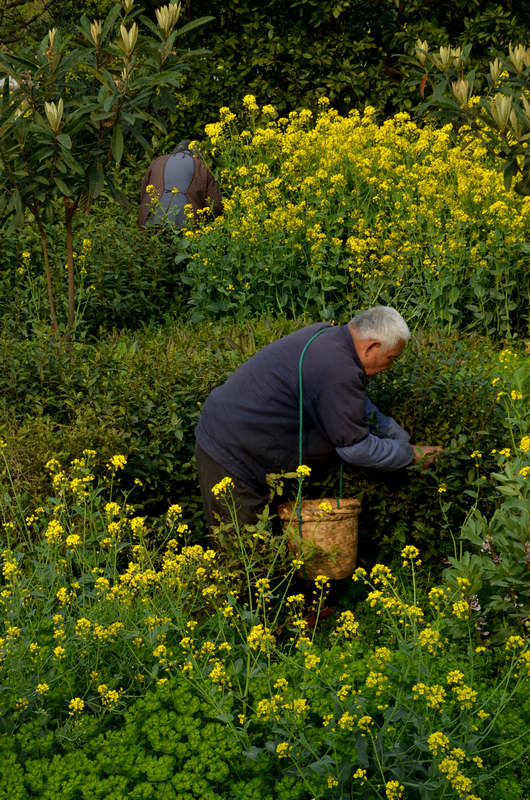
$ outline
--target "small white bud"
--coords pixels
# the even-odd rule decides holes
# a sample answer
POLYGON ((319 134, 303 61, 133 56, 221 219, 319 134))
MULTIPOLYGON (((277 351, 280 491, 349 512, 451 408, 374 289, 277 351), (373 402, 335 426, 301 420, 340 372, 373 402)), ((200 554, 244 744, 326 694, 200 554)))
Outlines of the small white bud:
POLYGON ((488 103, 489 110, 498 128, 502 131, 506 128, 512 109, 512 100, 509 96, 499 93, 497 93, 493 99, 488 103))
POLYGON ((50 127, 55 134, 58 132, 62 119, 64 107, 63 100, 61 97, 56 105, 54 102, 49 103, 45 102, 45 111, 50 127))
POLYGON ((502 70, 502 65, 500 60, 497 58, 492 62, 490 62, 489 67, 490 71, 490 75, 493 85, 497 82, 502 70))
POLYGON ((138 25, 134 22, 128 32, 124 24, 120 25, 120 31, 122 39, 123 45, 123 50, 127 56, 131 56, 135 46, 137 40, 138 34, 138 25))
POLYGON ((96 20, 90 25, 90 31, 93 42, 97 46, 99 43, 102 31, 102 25, 100 21, 96 20))
POLYGON ((417 59, 423 67, 425 65, 429 48, 428 42, 417 39, 415 49, 415 54, 417 59))
POLYGON ((181 2, 176 3, 172 3, 155 10, 158 25, 167 37, 170 34, 179 18, 181 11, 181 2))

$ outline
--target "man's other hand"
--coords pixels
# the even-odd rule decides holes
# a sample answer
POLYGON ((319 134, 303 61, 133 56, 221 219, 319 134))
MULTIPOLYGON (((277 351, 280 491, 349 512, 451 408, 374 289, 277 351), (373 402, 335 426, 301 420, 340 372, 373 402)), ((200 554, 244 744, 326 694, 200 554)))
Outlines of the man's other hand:
POLYGON ((432 464, 439 456, 443 450, 442 446, 435 446, 413 445, 414 457, 415 463, 420 463, 423 468, 426 468, 432 464))

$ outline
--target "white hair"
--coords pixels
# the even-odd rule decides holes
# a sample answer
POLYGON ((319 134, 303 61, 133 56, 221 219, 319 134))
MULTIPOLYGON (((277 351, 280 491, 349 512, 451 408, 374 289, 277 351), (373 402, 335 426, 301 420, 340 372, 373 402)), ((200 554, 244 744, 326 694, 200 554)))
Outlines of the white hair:
POLYGON ((410 332, 406 322, 395 308, 387 306, 375 306, 357 314, 350 323, 360 340, 373 339, 381 343, 384 349, 390 349, 398 345, 399 341, 408 341, 410 337, 410 332))

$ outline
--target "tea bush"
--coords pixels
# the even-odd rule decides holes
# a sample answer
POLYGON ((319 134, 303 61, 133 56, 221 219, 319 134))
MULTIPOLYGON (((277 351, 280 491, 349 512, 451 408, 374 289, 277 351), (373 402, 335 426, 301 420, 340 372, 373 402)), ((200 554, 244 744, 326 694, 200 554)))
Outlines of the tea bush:
MULTIPOLYGON (((136 488, 136 500, 155 513, 177 497, 188 497, 191 518, 203 516, 193 461, 194 430, 202 403, 211 390, 258 348, 302 323, 277 319, 244 325, 207 324, 184 326, 171 322, 163 329, 106 337, 98 345, 80 342, 65 350, 53 337, 15 342, 10 338, 0 339, 0 385, 4 416, 0 433, 8 442, 7 457, 18 486, 33 495, 45 495, 41 465, 53 456, 69 459, 79 457, 89 443, 103 461, 116 451, 127 454, 129 486, 135 476, 143 482, 142 489, 136 488)), ((524 410, 524 401, 511 399, 515 389, 513 364, 506 371, 487 342, 467 340, 466 346, 454 338, 421 336, 414 340, 391 371, 375 379, 369 394, 382 410, 393 414, 418 442, 442 444, 447 450, 435 469, 424 472, 409 469, 395 476, 345 470, 344 493, 362 496, 362 557, 372 558, 376 549, 387 558, 410 536, 436 559, 453 551, 448 528, 457 529, 473 502, 464 491, 476 474, 471 454, 477 449, 483 452, 484 475, 497 471, 497 458, 489 452, 511 445, 511 408, 524 410), (445 501, 451 501, 449 526, 440 509, 438 488, 442 483, 446 489, 445 501), (441 397, 446 411, 440 415, 441 397)), ((308 492, 321 496, 338 491, 336 470, 327 475, 316 475, 308 492)), ((487 511, 495 490, 486 479, 481 495, 481 509, 487 511)), ((516 429, 520 438, 527 431, 516 429)))
MULTIPOLYGON (((105 331, 136 329, 163 321, 165 316, 177 314, 187 296, 187 289, 181 281, 181 274, 186 256, 186 241, 165 230, 139 230, 136 223, 137 213, 134 206, 127 211, 108 200, 95 205, 90 216, 80 216, 75 236, 81 246, 74 252, 77 286, 74 327, 76 339, 96 338, 105 331)), ((14 238, 0 231, 0 316, 3 330, 18 339, 38 337, 49 326, 49 309, 47 305, 44 269, 38 243, 28 230, 24 237, 14 238)), ((59 318, 65 317, 68 299, 61 271, 65 270, 66 256, 60 225, 47 225, 47 232, 59 318)), ((131 176, 121 175, 129 188, 131 176)))
POLYGON ((89 442, 104 459, 114 452, 127 452, 132 472, 144 482, 145 494, 153 504, 174 493, 197 494, 197 485, 190 463, 193 453, 193 430, 200 412, 200 403, 214 386, 235 369, 243 357, 282 333, 290 331, 294 323, 280 320, 235 328, 208 325, 187 327, 174 322, 157 331, 152 329, 133 335, 117 335, 108 337, 97 344, 77 343, 68 348, 51 336, 15 342, 9 336, 0 340, 2 433, 10 442, 11 467, 22 487, 41 471, 39 465, 52 456, 78 457, 89 442))

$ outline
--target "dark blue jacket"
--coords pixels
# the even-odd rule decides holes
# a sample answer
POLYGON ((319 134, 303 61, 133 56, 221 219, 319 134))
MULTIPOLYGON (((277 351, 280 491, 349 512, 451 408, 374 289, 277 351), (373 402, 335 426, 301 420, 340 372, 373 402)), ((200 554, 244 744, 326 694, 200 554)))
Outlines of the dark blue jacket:
POLYGON ((330 328, 324 323, 318 323, 295 332, 266 346, 238 368, 224 384, 213 390, 205 402, 196 431, 197 444, 232 475, 259 491, 266 489, 265 474, 294 470, 299 464, 299 385, 298 368, 301 352, 313 333, 325 327, 329 328, 310 343, 303 360, 303 442, 302 463, 313 467, 339 455, 344 461, 361 466, 391 470, 401 468, 412 461, 412 450, 406 433, 392 419, 379 414, 379 426, 393 429, 390 434, 399 434, 397 439, 382 439, 370 433, 367 412, 366 378, 356 352, 348 325, 330 328))

